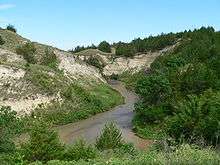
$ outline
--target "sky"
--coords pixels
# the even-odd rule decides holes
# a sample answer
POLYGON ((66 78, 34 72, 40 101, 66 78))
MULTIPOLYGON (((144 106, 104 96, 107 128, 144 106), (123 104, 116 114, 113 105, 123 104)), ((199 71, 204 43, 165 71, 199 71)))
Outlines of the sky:
POLYGON ((163 33, 183 31, 187 29, 191 29, 198 28, 202 26, 213 26, 216 30, 220 30, 220 0, 0 0, 0 27, 4 27, 9 24, 14 25, 17 29, 19 34, 31 40, 50 45, 67 50, 79 45, 97 44, 102 41, 105 40, 111 43, 121 41, 128 42, 138 37, 143 38, 152 35, 163 33))

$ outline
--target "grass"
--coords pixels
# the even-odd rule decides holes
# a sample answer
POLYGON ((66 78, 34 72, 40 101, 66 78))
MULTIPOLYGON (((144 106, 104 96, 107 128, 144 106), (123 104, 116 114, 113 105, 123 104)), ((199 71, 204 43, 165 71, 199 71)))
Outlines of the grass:
POLYGON ((135 133, 140 137, 146 139, 159 140, 164 138, 168 136, 166 134, 163 130, 163 126, 162 125, 150 124, 152 125, 147 125, 140 127, 142 126, 135 125, 134 128, 135 133))
MULTIPOLYGON (((82 160, 76 161, 65 161, 53 160, 48 162, 47 165, 96 165, 94 164, 101 165, 169 165, 204 165, 219 165, 220 161, 220 154, 216 151, 215 151, 210 148, 201 149, 195 146, 192 146, 187 144, 183 144, 175 149, 175 150, 170 152, 162 151, 158 152, 154 150, 152 151, 138 152, 137 155, 133 156, 128 154, 122 154, 119 158, 117 155, 113 154, 110 156, 106 156, 109 152, 102 153, 98 158, 92 159, 86 161, 82 160), (105 155, 104 157, 103 154, 105 155)), ((32 163, 32 165, 42 165, 41 161, 40 162, 32 163)))
MULTIPOLYGON (((77 80, 76 80, 70 76, 65 76, 63 72, 56 68, 49 68, 51 67, 35 64, 28 64, 22 63, 18 68, 23 68, 26 72, 25 76, 21 80, 20 78, 17 84, 27 85, 21 90, 24 92, 18 92, 21 96, 16 96, 16 98, 20 98, 26 94, 29 95, 41 94, 55 97, 58 100, 54 100, 51 104, 47 105, 41 105, 35 110, 30 118, 34 116, 43 116, 44 119, 55 124, 64 124, 74 122, 83 119, 85 119, 93 115, 106 111, 115 106, 123 103, 123 99, 121 95, 116 91, 110 88, 110 86, 104 83, 91 80, 88 78, 83 77, 77 80)), ((8 50, 12 52, 16 52, 16 48, 21 45, 25 43, 31 41, 24 38, 17 34, 7 30, 0 29, 0 35, 5 41, 4 45, 1 45, 0 48, 8 50)), ((45 54, 45 48, 49 48, 51 50, 57 49, 49 46, 37 43, 33 43, 36 48, 36 58, 39 59, 45 54)), ((0 63, 8 66, 16 64, 13 63, 0 62, 0 63)))
POLYGON ((128 88, 130 90, 134 90, 136 84, 138 80, 142 78, 144 75, 143 71, 137 72, 134 73, 132 70, 128 70, 130 71, 126 71, 121 74, 120 76, 119 74, 119 80, 123 82, 124 82, 124 83, 127 89, 128 88))
POLYGON ((97 87, 93 88, 91 94, 90 91, 86 91, 81 87, 75 84, 73 84, 67 89, 68 95, 67 93, 68 97, 63 97, 64 99, 62 103, 56 102, 55 102, 51 105, 44 107, 43 107, 36 109, 34 115, 37 116, 43 116, 44 119, 54 124, 61 125, 79 121, 80 120, 88 118, 94 115, 108 110, 113 107, 122 103, 123 103, 123 99, 119 93, 111 89, 108 85, 103 85, 105 84, 100 85, 101 89, 97 87))
POLYGON ((116 91, 111 88, 108 84, 100 83, 96 83, 84 85, 80 84, 75 80, 65 77, 62 72, 56 72, 47 67, 36 65, 31 65, 28 70, 26 75, 26 79, 32 82, 39 91, 39 93, 47 93, 54 96, 60 93, 60 99, 54 101, 48 105, 44 105, 40 106, 33 112, 32 116, 43 117, 47 121, 58 125, 70 123, 75 122, 79 120, 85 119, 93 115, 106 111, 115 106, 123 103, 123 97, 116 91))

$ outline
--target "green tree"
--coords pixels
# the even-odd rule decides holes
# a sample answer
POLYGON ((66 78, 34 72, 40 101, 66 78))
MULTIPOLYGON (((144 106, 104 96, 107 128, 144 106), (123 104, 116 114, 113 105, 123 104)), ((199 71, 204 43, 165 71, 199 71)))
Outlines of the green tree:
POLYGON ((17 32, 16 28, 12 25, 8 25, 6 29, 15 33, 17 32))
POLYGON ((97 152, 95 148, 94 149, 91 145, 87 145, 85 141, 83 140, 78 140, 78 141, 74 143, 75 144, 67 148, 67 150, 66 150, 64 155, 64 159, 69 161, 74 160, 78 161, 79 160, 81 159, 86 160, 93 159, 97 156, 97 152))
POLYGON ((133 46, 129 44, 122 44, 124 43, 120 44, 116 47, 116 56, 133 57, 135 55, 135 51, 133 46))
POLYGON ((151 76, 146 76, 141 79, 137 82, 136 88, 136 92, 142 96, 143 100, 148 103, 153 104, 158 104, 164 101, 172 92, 172 88, 171 88, 169 80, 164 76, 160 75, 149 75, 151 76))
POLYGON ((183 137, 187 140, 191 140, 194 138, 201 138, 201 137, 206 140, 206 142, 214 144, 219 144, 220 142, 220 122, 219 124, 220 118, 220 94, 219 92, 215 93, 210 90, 209 90, 199 97, 194 95, 195 96, 189 96, 188 99, 183 101, 178 104, 177 109, 178 114, 174 116, 169 120, 168 121, 167 127, 167 131, 170 135, 176 139, 183 137))
POLYGON ((41 120, 34 121, 29 133, 30 137, 30 139, 28 143, 22 146, 24 155, 24 159, 30 161, 39 161, 48 162, 46 161, 62 158, 64 149, 63 145, 60 143, 57 132, 56 132, 46 123, 40 119, 41 120))
POLYGON ((98 139, 97 137, 96 143, 96 147, 100 150, 105 150, 112 149, 120 147, 120 146, 123 142, 122 141, 122 134, 120 130, 118 129, 114 123, 109 123, 111 124, 106 124, 104 128, 100 137, 98 139))
POLYGON ((107 53, 111 53, 111 46, 108 42, 105 41, 101 42, 98 46, 98 48, 99 50, 107 53))
POLYGON ((91 65, 96 67, 102 71, 104 66, 103 65, 100 60, 96 57, 90 56, 92 57, 89 57, 86 61, 87 64, 91 65))

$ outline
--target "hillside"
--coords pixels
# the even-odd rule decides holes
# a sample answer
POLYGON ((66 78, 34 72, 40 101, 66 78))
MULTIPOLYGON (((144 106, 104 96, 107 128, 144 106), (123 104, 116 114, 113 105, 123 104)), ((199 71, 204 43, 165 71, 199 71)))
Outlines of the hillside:
POLYGON ((175 44, 171 46, 167 46, 161 50, 144 52, 142 53, 135 53, 134 56, 130 57, 129 58, 125 57, 116 56, 115 53, 106 53, 101 51, 97 49, 89 49, 82 51, 78 53, 74 53, 73 56, 77 57, 77 58, 86 62, 90 60, 89 59, 93 58, 98 60, 102 67, 101 72, 104 76, 119 75, 127 71, 131 71, 136 72, 140 71, 141 69, 145 69, 150 68, 151 63, 158 57, 174 49, 178 44, 179 43, 175 43, 175 44))
POLYGON ((219 147, 220 143, 220 40, 220 33, 211 27, 201 27, 203 28, 176 33, 163 34, 142 39, 136 39, 128 43, 119 42, 111 45, 104 41, 100 44, 113 53, 106 53, 97 49, 94 45, 90 47, 77 47, 81 51, 73 53, 64 51, 38 43, 34 43, 10 31, 0 29, 0 106, 0 164, 39 165, 92 165, 96 164, 105 165, 144 165, 151 164, 174 165, 178 164, 219 165, 220 161, 219 147), (107 82, 104 78, 118 79, 107 82))
MULTIPOLYGON (((107 97, 110 93, 114 93, 106 83, 105 79, 102 77, 97 68, 88 65, 84 62, 76 58, 71 54, 67 52, 45 45, 34 42, 34 47, 36 48, 35 57, 37 59, 37 63, 28 65, 23 56, 16 53, 16 49, 20 46, 31 42, 30 40, 26 39, 11 31, 0 29, 0 35, 6 43, 0 46, 0 78, 1 76, 0 84, 0 105, 9 106, 20 115, 30 114, 37 107, 42 104, 53 106, 57 102, 66 105, 64 96, 61 94, 73 84, 80 86, 84 89, 92 92, 98 86, 102 86, 106 88, 106 92, 100 99, 107 97), (54 53, 58 61, 57 68, 52 68, 41 64, 41 61, 45 53, 46 48, 47 49, 54 53)), ((114 100, 110 104, 105 106, 110 107, 117 104, 114 100)), ((94 95, 98 95, 97 90, 94 95)), ((76 94, 74 97, 78 97, 76 94)))

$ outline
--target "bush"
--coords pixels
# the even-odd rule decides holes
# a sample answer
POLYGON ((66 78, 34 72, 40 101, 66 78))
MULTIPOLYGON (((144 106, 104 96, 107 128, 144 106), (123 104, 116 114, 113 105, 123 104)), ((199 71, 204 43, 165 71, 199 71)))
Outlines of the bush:
POLYGON ((3 45, 5 42, 1 36, 0 37, 0 45, 3 45))
POLYGON ((58 134, 51 128, 49 128, 49 125, 41 120, 37 121, 33 121, 33 124, 30 130, 29 136, 30 134, 30 139, 28 143, 22 146, 22 150, 24 155, 24 159, 29 161, 31 162, 35 161, 39 161, 48 162, 46 161, 62 158, 64 150, 63 146, 62 145, 59 140, 58 134))
POLYGON ((144 101, 151 104, 156 104, 156 105, 162 102, 167 99, 170 95, 172 91, 169 80, 164 76, 160 75, 153 75, 149 76, 146 76, 141 79, 137 82, 136 88, 136 92, 141 95, 144 101))
POLYGON ((105 41, 101 42, 98 46, 98 48, 99 50, 107 53, 111 53, 111 46, 108 42, 105 41))
POLYGON ((86 61, 87 64, 97 67, 99 69, 101 70, 99 71, 102 71, 104 66, 103 65, 99 60, 97 57, 96 57, 90 56, 92 57, 89 57, 86 61))
POLYGON ((12 25, 8 25, 6 29, 15 33, 17 32, 16 28, 12 25))
POLYGON ((138 103, 135 109, 136 115, 139 119, 140 120, 145 123, 155 123, 155 122, 157 123, 163 121, 163 119, 164 119, 166 115, 165 112, 166 112, 162 106, 144 106, 144 104, 140 102, 139 105, 138 103))
POLYGON ((0 152, 0 159, 1 165, 23 165, 25 164, 23 160, 22 155, 18 152, 12 152, 14 153, 10 153, 2 154, 0 152))
POLYGON ((33 43, 27 43, 24 45, 20 46, 16 49, 16 53, 23 56, 24 58, 28 63, 35 64, 37 61, 35 57, 36 49, 33 43))
POLYGON ((15 145, 12 140, 11 134, 9 133, 7 129, 0 127, 0 153, 11 153, 15 151, 15 145))
POLYGON ((50 66, 48 67, 56 69, 58 66, 58 61, 57 57, 53 51, 54 50, 50 50, 48 47, 47 49, 46 47, 45 52, 42 57, 41 61, 41 65, 50 66))
POLYGON ((200 97, 196 96, 190 96, 188 100, 181 102, 177 108, 177 109, 179 113, 170 119, 168 121, 167 127, 167 131, 170 135, 176 139, 183 138, 187 140, 193 140, 197 138, 203 138, 207 142, 215 145, 220 143, 220 123, 219 125, 220 117, 220 110, 219 112, 220 106, 220 93, 214 93, 210 91, 209 91, 200 97))
POLYGON ((100 150, 105 150, 117 148, 122 144, 122 134, 119 129, 114 125, 116 124, 111 123, 110 124, 106 124, 104 128, 100 137, 98 139, 97 137, 96 143, 96 147, 100 150))
POLYGON ((83 140, 79 140, 72 146, 68 147, 66 151, 65 150, 64 159, 69 161, 74 160, 78 161, 79 160, 81 159, 86 160, 93 159, 97 156, 97 152, 91 145, 87 145, 85 141, 83 140))
POLYGON ((133 57, 135 54, 135 53, 134 49, 131 45, 122 43, 120 44, 118 44, 116 48, 116 56, 133 57))
POLYGON ((15 128, 18 123, 18 118, 17 120, 16 113, 13 111, 12 111, 10 107, 1 107, 0 110, 0 153, 10 153, 14 151, 15 151, 15 146, 12 140, 12 138, 15 132, 15 128))

